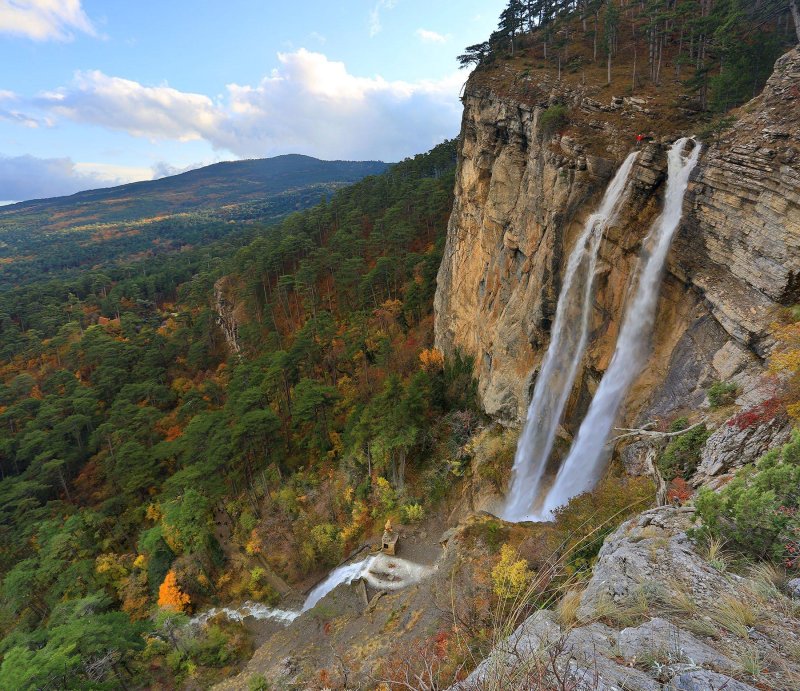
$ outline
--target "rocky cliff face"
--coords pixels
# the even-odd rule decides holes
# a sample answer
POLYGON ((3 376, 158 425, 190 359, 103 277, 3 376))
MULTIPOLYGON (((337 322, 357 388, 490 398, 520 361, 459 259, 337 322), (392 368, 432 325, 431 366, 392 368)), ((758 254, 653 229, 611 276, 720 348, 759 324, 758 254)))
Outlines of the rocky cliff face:
MULTIPOLYGON (((436 344, 446 354, 458 349, 473 357, 485 411, 503 420, 523 419, 536 371, 545 351, 566 261, 581 226, 598 202, 617 165, 633 146, 635 129, 655 122, 660 129, 641 153, 633 172, 633 191, 624 211, 602 245, 590 345, 567 411, 566 435, 584 409, 611 355, 643 237, 659 208, 664 185, 666 144, 698 127, 675 111, 675 118, 649 121, 659 97, 600 100, 600 89, 527 76, 508 89, 508 79, 478 72, 466 87, 455 201, 436 298, 436 344), (555 102, 569 105, 570 121, 561 137, 543 132, 543 113, 555 102)), ((754 404, 766 396, 757 390, 762 361, 772 345, 767 331, 778 307, 800 300, 800 141, 798 135, 800 120, 800 52, 794 49, 781 58, 763 94, 738 110, 733 128, 716 140, 706 143, 684 204, 684 221, 672 249, 662 290, 652 360, 628 398, 627 419, 667 414, 682 406, 700 406, 713 379, 739 381, 742 405, 754 404)))

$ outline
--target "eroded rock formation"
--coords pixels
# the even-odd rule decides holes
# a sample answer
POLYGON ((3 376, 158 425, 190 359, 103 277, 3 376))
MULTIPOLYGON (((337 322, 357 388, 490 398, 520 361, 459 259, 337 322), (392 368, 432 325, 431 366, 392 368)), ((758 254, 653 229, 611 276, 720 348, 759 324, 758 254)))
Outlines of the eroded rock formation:
MULTIPOLYGON (((528 83, 522 91, 503 89, 480 75, 467 84, 455 202, 436 297, 436 343, 446 354, 458 349, 473 357, 485 411, 508 422, 523 419, 533 378, 546 348, 567 255, 583 222, 592 211, 617 164, 633 145, 628 125, 641 115, 642 106, 629 99, 602 106, 587 88, 569 88, 557 82, 528 83), (541 127, 543 113, 554 102, 572 105, 573 120, 562 137, 548 137, 541 127)), ((713 380, 734 380, 740 384, 742 405, 752 405, 764 398, 757 381, 771 344, 768 329, 778 307, 797 301, 800 288, 800 142, 798 138, 800 54, 795 48, 780 59, 764 93, 738 110, 732 130, 707 144, 691 184, 684 211, 684 221, 673 246, 663 287, 651 362, 628 398, 627 419, 668 414, 680 406, 696 406, 703 403, 705 389, 713 380)), ((664 176, 664 145, 683 131, 662 131, 642 152, 632 175, 632 195, 619 221, 609 231, 602 249, 590 346, 567 413, 567 426, 582 413, 611 353, 644 233, 659 208, 664 176)))

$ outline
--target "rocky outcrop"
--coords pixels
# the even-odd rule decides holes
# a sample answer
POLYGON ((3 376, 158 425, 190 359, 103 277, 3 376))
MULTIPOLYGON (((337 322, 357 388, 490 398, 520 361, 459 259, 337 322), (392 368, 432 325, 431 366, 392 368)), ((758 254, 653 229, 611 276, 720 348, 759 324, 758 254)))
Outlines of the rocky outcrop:
MULTIPOLYGON (((473 357, 485 411, 509 422, 523 419, 537 368, 546 349, 567 256, 585 219, 592 211, 615 168, 632 145, 629 126, 648 106, 620 99, 605 105, 586 87, 571 87, 552 79, 527 77, 513 89, 499 87, 510 76, 496 70, 491 78, 478 72, 465 89, 461 144, 453 210, 436 295, 436 345, 447 354, 457 349, 473 357), (570 105, 571 121, 563 137, 549 137, 540 123, 549 105, 556 102, 570 105)), ((734 379, 751 391, 772 343, 767 332, 777 307, 800 299, 800 113, 797 108, 800 54, 795 48, 780 59, 762 95, 738 110, 732 130, 707 143, 686 198, 684 223, 675 240, 662 290, 653 358, 627 401, 627 418, 668 414, 680 406, 701 405, 705 389, 716 379, 734 379)), ((617 224, 608 232, 601 254, 590 346, 567 411, 567 433, 580 416, 612 352, 642 238, 659 207, 664 175, 664 145, 679 134, 680 122, 643 150, 633 174, 633 193, 617 224)), ((757 403, 763 396, 757 392, 747 404, 757 403)))
POLYGON ((640 691, 682 689, 794 689, 800 667, 787 651, 800 637, 790 600, 762 577, 751 579, 725 573, 724 568, 706 561, 685 533, 692 524, 692 509, 664 507, 646 512, 620 526, 604 543, 595 569, 582 596, 574 622, 545 609, 532 615, 461 683, 452 688, 456 691, 503 688, 532 689, 546 687, 551 674, 570 679, 573 687, 583 689, 624 689, 640 691), (755 626, 736 626, 727 615, 737 602, 754 613, 755 626))
POLYGON ((231 277, 225 276, 216 281, 214 285, 214 305, 217 316, 216 322, 223 334, 230 353, 240 355, 241 349, 238 339, 238 330, 241 320, 241 310, 236 303, 236 290, 232 283, 231 277))
POLYGON ((732 477, 736 470, 748 464, 757 462, 768 450, 779 447, 789 441, 793 427, 784 416, 780 415, 769 420, 748 425, 738 424, 736 418, 732 418, 718 428, 708 439, 703 449, 700 463, 692 479, 692 485, 716 487, 723 484, 732 477))
POLYGON ((794 49, 780 58, 762 94, 738 110, 731 130, 719 143, 710 145, 697 174, 687 205, 689 210, 683 232, 676 245, 673 271, 699 289, 715 318, 737 341, 763 355, 769 347, 769 339, 765 337, 765 327, 774 317, 774 305, 795 303, 800 297, 800 110, 797 105, 800 100, 800 51, 794 49))

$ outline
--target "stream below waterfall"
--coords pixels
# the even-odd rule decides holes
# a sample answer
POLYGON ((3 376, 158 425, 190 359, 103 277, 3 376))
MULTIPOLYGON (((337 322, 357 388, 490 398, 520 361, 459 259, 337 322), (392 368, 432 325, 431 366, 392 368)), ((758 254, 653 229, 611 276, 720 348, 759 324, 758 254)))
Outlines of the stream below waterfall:
POLYGON ((404 559, 380 553, 359 561, 339 566, 309 591, 300 610, 290 610, 270 607, 261 603, 248 601, 238 606, 214 607, 194 616, 189 623, 202 625, 215 616, 221 614, 234 621, 243 621, 247 618, 258 620, 268 620, 287 626, 301 614, 311 609, 323 598, 341 584, 349 584, 361 578, 371 587, 376 590, 397 590, 417 583, 434 572, 436 566, 426 566, 404 559))

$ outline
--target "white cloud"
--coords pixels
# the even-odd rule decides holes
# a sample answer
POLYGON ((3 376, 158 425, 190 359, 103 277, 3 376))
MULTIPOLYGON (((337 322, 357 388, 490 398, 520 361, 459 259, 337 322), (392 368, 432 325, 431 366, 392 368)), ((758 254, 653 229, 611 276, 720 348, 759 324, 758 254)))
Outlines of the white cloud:
POLYGON ((425 28, 420 28, 415 31, 416 36, 424 42, 435 43, 445 43, 449 40, 450 36, 441 34, 434 31, 423 29, 425 28))
MULTIPOLYGON (((36 128, 43 124, 48 124, 31 116, 25 114, 8 106, 8 107, 0 105, 0 120, 5 120, 30 128, 36 128)), ((20 99, 14 92, 7 90, 0 90, 0 103, 4 103, 16 102, 20 99)))
POLYGON ((135 136, 175 139, 185 141, 202 138, 219 127, 223 114, 208 96, 178 91, 168 86, 149 87, 132 80, 108 76, 99 71, 77 72, 72 86, 42 95, 36 102, 54 114, 78 121, 126 131, 135 136))
POLYGON ((76 32, 82 32, 93 36, 97 33, 81 6, 81 0, 0 0, 0 33, 8 33, 39 41, 50 40, 70 41, 76 32))
POLYGON ((152 179, 160 179, 166 177, 180 174, 219 162, 222 159, 218 159, 211 161, 198 162, 185 166, 175 166, 163 161, 157 163, 151 168, 152 175, 152 179))
POLYGON ((73 84, 41 96, 34 102, 48 114, 156 140, 205 140, 215 148, 244 157, 258 157, 293 152, 328 158, 379 158, 393 160, 422 151, 457 132, 461 111, 458 95, 463 79, 457 72, 440 81, 388 81, 379 76, 361 77, 350 74, 344 63, 329 60, 324 54, 302 50, 278 55, 280 66, 256 85, 228 84, 226 96, 215 101, 205 95, 182 92, 166 85, 149 86, 96 71, 78 73, 73 84))
POLYGON ((75 163, 69 158, 55 158, 45 159, 27 155, 12 157, 0 156, 0 199, 26 200, 71 194, 81 190, 111 186, 153 177, 153 171, 148 168, 128 167, 94 163, 75 163))
POLYGON ((391 10, 396 4, 396 0, 377 0, 377 1, 372 10, 370 11, 368 23, 370 37, 373 37, 382 31, 381 11, 386 10, 391 10))

